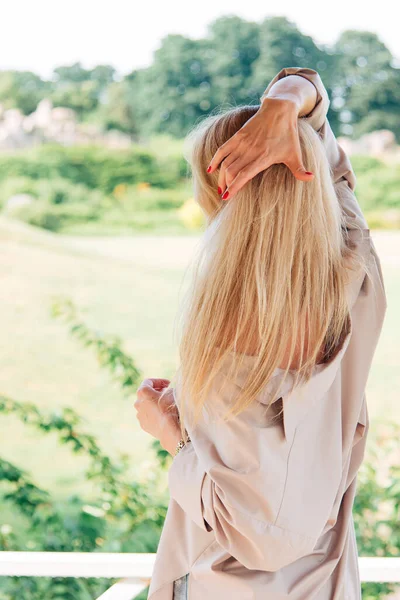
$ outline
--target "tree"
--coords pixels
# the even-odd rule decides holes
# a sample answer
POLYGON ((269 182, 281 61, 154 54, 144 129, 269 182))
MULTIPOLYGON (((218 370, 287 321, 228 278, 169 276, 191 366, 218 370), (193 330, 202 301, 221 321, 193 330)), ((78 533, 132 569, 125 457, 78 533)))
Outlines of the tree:
POLYGON ((37 75, 28 71, 10 71, 0 71, 0 102, 6 109, 17 108, 21 110, 23 114, 27 115, 35 110, 39 101, 43 99, 51 90, 51 83, 43 80, 37 75))
POLYGON ((260 53, 260 28, 257 23, 244 20, 236 16, 225 16, 214 21, 208 27, 206 40, 208 48, 207 55, 209 59, 208 69, 210 74, 212 88, 210 97, 214 106, 226 102, 235 104, 242 103, 258 102, 255 91, 252 87, 252 82, 254 65, 259 57, 260 53))
POLYGON ((55 84, 51 98, 54 105, 67 107, 76 111, 81 119, 94 111, 98 106, 106 90, 114 81, 116 75, 116 71, 112 66, 106 65, 99 65, 91 70, 83 68, 80 62, 67 66, 61 66, 54 69, 55 84))
POLYGON ((54 105, 64 107, 70 108, 75 111, 80 119, 81 119, 96 109, 98 105, 98 92, 96 82, 88 80, 79 83, 67 82, 56 86, 51 96, 51 99, 54 105))
POLYGON ((115 129, 123 132, 135 137, 139 131, 139 121, 136 113, 135 106, 132 95, 132 88, 128 79, 123 81, 110 83, 107 87, 105 93, 104 98, 99 108, 98 114, 99 122, 105 130, 115 129))
POLYGON ((265 18, 261 23, 245 20, 232 14, 211 21, 203 38, 195 40, 175 33, 165 36, 154 54, 152 64, 148 67, 134 70, 125 77, 120 77, 112 66, 104 64, 87 70, 80 62, 56 67, 52 81, 44 81, 34 73, 10 71, 0 72, 0 101, 6 108, 17 107, 27 114, 36 108, 37 102, 47 95, 56 106, 64 106, 75 110, 80 120, 98 122, 106 129, 118 129, 138 139, 165 133, 181 139, 194 124, 210 113, 241 104, 258 104, 261 95, 272 78, 284 67, 296 66, 313 68, 320 73, 331 100, 328 118, 334 133, 358 137, 375 129, 391 129, 400 140, 400 69, 387 47, 374 33, 354 30, 344 31, 333 46, 317 44, 311 37, 302 33, 295 24, 282 16, 265 18))
POLYGON ((212 106, 209 98, 210 92, 210 79, 208 71, 208 61, 207 46, 204 40, 192 40, 180 35, 168 35, 162 40, 161 47, 155 52, 153 64, 148 68, 139 70, 130 76, 130 80, 134 82, 132 87, 134 102, 138 112, 138 118, 141 125, 141 134, 148 135, 154 133, 169 133, 174 136, 181 137, 191 124, 209 111, 212 106))
POLYGON ((329 88, 329 70, 333 61, 326 49, 317 46, 311 37, 300 32, 296 25, 285 17, 266 18, 260 25, 260 54, 253 68, 252 86, 257 90, 257 96, 259 97, 270 80, 283 68, 292 66, 313 68, 318 71, 324 80, 324 84, 329 88))
POLYGON ((356 138, 375 129, 389 129, 394 132, 398 141, 400 141, 400 126, 399 117, 400 95, 400 68, 395 68, 392 55, 384 43, 380 41, 376 34, 369 32, 353 30, 347 30, 341 34, 335 45, 335 49, 337 60, 337 70, 343 74, 339 91, 345 111, 342 115, 342 129, 344 133, 351 134, 356 138))
POLYGON ((61 83, 82 83, 90 78, 90 71, 82 67, 80 62, 73 63, 75 64, 65 66, 61 66, 54 69, 53 74, 56 80, 61 83))

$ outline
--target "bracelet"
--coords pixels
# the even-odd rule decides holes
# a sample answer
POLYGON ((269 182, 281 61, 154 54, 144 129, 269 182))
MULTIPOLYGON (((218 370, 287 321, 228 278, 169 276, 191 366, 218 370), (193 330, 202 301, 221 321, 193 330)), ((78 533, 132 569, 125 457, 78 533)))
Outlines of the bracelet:
MULTIPOLYGON (((175 457, 179 452, 186 444, 186 443, 183 438, 181 438, 176 447, 174 455, 175 457)), ((190 442, 191 440, 189 436, 187 436, 187 442, 190 442)))

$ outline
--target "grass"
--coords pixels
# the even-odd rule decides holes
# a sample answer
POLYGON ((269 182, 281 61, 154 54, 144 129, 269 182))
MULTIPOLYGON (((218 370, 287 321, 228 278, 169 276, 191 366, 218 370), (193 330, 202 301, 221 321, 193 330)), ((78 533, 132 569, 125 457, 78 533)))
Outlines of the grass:
MULTIPOLYGON (((92 354, 69 336, 64 325, 50 317, 51 298, 60 295, 68 296, 81 308, 88 323, 96 329, 122 336, 126 349, 134 355, 145 376, 171 376, 176 364, 176 351, 173 344, 172 331, 181 278, 182 266, 172 255, 170 263, 150 264, 146 261, 148 243, 139 244, 135 256, 126 257, 124 239, 120 241, 121 256, 101 252, 107 244, 96 240, 92 247, 80 239, 65 239, 14 224, 12 231, 3 220, 0 230, 3 284, 0 323, 3 342, 0 346, 0 359, 2 366, 1 393, 19 400, 31 401, 44 408, 53 408, 63 405, 70 405, 85 417, 88 429, 98 435, 105 449, 111 453, 121 450, 133 453, 137 465, 145 464, 151 438, 137 427, 133 399, 126 399, 105 373, 100 371, 92 354)), ((61 493, 72 488, 77 471, 83 470, 84 462, 70 455, 66 448, 59 448, 55 437, 44 438, 7 416, 0 454, 35 474, 38 484, 61 493)))
MULTIPOLYGON (((173 336, 173 327, 180 297, 184 290, 181 284, 184 272, 198 239, 196 235, 166 236, 147 235, 108 237, 59 236, 3 219, 0 223, 1 267, 2 275, 0 324, 3 342, 0 346, 1 378, 0 392, 19 400, 32 401, 44 409, 70 405, 85 417, 87 429, 97 434, 104 449, 112 454, 120 450, 131 453, 139 473, 148 468, 150 436, 141 431, 136 421, 133 398, 125 398, 105 373, 100 371, 92 354, 69 336, 64 324, 50 317, 51 298, 62 295, 70 297, 83 312, 85 320, 95 329, 118 335, 123 339, 125 348, 132 353, 146 377, 171 377, 177 362, 177 351, 173 336)), ((400 381, 400 359, 398 351, 400 316, 396 308, 400 300, 400 231, 372 232, 376 246, 381 257, 388 299, 387 317, 371 371, 367 392, 371 422, 382 416, 400 420, 400 410, 397 400, 400 381)), ((32 473, 38 484, 62 495, 76 488, 85 463, 58 445, 55 436, 43 437, 9 417, 3 417, 3 429, 1 455, 32 473)))

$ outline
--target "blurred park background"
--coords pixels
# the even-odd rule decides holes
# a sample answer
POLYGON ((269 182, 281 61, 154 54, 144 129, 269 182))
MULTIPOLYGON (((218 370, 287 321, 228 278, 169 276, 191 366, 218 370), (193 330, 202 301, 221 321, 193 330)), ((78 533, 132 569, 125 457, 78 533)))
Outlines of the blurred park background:
MULTIPOLYGON (((357 177, 356 196, 366 215, 382 263, 389 307, 367 388, 371 429, 366 460, 360 475, 355 517, 360 556, 397 556, 400 548, 400 481, 398 439, 400 431, 399 372, 400 233, 400 61, 375 31, 341 28, 334 43, 320 44, 286 16, 270 16, 255 21, 227 13, 209 22, 201 38, 174 33, 163 36, 148 65, 121 73, 115 65, 100 62, 89 67, 78 61, 58 65, 49 73, 11 68, 0 70, 0 269, 1 280, 0 411, 1 423, 0 478, 0 550, 155 552, 167 504, 166 474, 170 458, 137 426, 133 404, 136 388, 143 377, 171 377, 178 362, 173 328, 185 271, 205 224, 193 199, 189 168, 183 157, 183 139, 191 127, 211 111, 240 104, 256 104, 269 81, 285 66, 309 67, 318 71, 332 99, 328 118, 339 142, 349 154, 357 177)), ((110 586, 107 580, 10 578, 0 580, 0 600, 89 599, 110 586)), ((363 584, 363 598, 385 598, 396 591, 390 584, 363 584)))

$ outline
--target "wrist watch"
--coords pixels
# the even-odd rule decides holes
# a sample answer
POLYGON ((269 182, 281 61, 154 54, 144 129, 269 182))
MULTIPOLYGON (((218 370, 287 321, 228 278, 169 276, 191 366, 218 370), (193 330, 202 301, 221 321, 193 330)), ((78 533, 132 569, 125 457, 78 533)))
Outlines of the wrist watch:
MULTIPOLYGON (((174 456, 176 456, 179 452, 186 444, 186 443, 183 438, 181 438, 178 443, 176 447, 174 456)), ((190 442, 191 440, 189 436, 187 434, 187 442, 190 442)))

